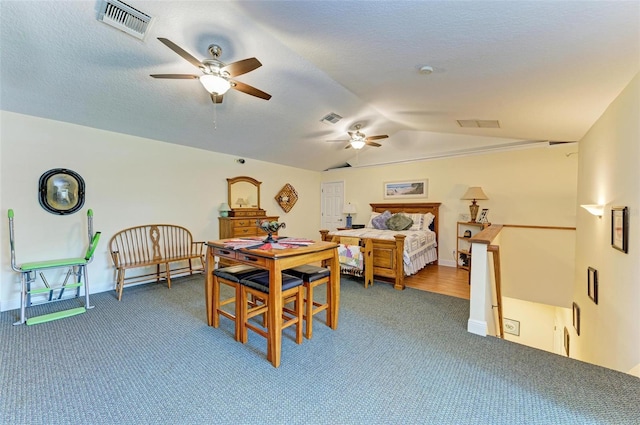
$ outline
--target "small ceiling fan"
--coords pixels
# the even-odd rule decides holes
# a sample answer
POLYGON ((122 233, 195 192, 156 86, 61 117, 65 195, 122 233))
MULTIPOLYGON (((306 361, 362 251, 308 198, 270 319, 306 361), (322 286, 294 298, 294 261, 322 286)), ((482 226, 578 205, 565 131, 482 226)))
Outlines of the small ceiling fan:
POLYGON ((203 75, 179 74, 151 74, 150 76, 154 78, 169 79, 199 79, 202 84, 210 94, 211 98, 214 103, 222 103, 224 94, 231 88, 262 99, 269 100, 271 95, 251 86, 232 79, 237 76, 247 73, 256 69, 263 65, 255 57, 246 59, 228 64, 223 63, 218 58, 223 50, 217 45, 213 44, 209 46, 208 50, 213 58, 200 61, 168 39, 159 37, 158 40, 164 44, 187 61, 201 70, 203 75))
POLYGON ((362 125, 357 123, 354 127, 356 131, 354 132, 348 132, 350 139, 348 140, 329 140, 329 142, 346 142, 350 143, 345 146, 345 149, 353 148, 358 150, 363 148, 366 145, 376 147, 382 146, 378 143, 372 141, 377 140, 384 139, 390 137, 387 135, 381 135, 366 137, 367 136, 360 131, 362 125))

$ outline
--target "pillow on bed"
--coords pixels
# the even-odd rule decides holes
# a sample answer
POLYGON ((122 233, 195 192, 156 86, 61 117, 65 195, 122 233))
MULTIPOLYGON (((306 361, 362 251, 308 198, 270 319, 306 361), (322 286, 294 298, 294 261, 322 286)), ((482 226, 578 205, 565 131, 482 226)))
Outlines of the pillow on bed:
POLYGON ((423 225, 422 229, 425 230, 431 229, 431 226, 434 220, 435 216, 431 213, 426 213, 425 215, 424 213, 424 218, 423 225))
POLYGON ((369 220, 365 227, 368 228, 374 228, 373 221, 374 218, 378 217, 381 213, 376 212, 372 212, 369 220))
POLYGON ((413 231, 422 230, 423 228, 424 214, 420 213, 401 213, 403 214, 412 220, 412 226, 408 229, 403 229, 405 230, 409 230, 413 231))
POLYGON ((398 213, 393 215, 386 221, 386 225, 389 230, 398 231, 404 230, 408 230, 413 224, 413 220, 406 215, 401 213, 398 213))
POLYGON ((386 221, 392 216, 390 212, 388 210, 383 213, 372 219, 372 223, 374 228, 380 230, 388 230, 388 228, 386 224, 386 221))

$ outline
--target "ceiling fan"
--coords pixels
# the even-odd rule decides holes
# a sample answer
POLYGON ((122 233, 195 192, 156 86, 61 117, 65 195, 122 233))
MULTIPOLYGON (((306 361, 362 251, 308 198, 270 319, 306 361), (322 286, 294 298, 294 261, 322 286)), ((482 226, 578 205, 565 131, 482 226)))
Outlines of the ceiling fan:
POLYGON ((158 40, 193 65, 197 67, 202 71, 202 75, 180 74, 151 74, 150 76, 154 78, 175 79, 198 79, 210 94, 211 98, 214 103, 222 103, 224 94, 231 88, 262 99, 269 100, 271 95, 251 86, 232 79, 237 76, 250 72, 263 65, 255 57, 231 63, 227 65, 218 59, 223 50, 217 45, 213 44, 209 46, 208 50, 213 58, 200 61, 168 39, 159 37, 158 40))
POLYGON ((350 143, 345 146, 345 149, 353 148, 358 150, 363 148, 366 145, 376 147, 382 146, 378 143, 372 141, 377 140, 384 139, 390 137, 387 135, 381 135, 366 137, 367 136, 360 131, 362 125, 357 123, 354 127, 356 131, 354 132, 348 132, 350 139, 348 140, 329 140, 329 142, 346 142, 350 143))

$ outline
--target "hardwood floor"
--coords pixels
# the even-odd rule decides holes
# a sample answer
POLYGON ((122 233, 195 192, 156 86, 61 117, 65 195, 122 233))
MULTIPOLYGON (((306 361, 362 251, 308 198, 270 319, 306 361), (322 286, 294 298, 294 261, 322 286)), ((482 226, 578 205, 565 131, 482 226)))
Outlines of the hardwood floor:
POLYGON ((414 276, 405 277, 405 286, 416 289, 423 290, 470 300, 470 286, 468 282, 469 276, 467 271, 459 268, 433 265, 429 265, 414 276))

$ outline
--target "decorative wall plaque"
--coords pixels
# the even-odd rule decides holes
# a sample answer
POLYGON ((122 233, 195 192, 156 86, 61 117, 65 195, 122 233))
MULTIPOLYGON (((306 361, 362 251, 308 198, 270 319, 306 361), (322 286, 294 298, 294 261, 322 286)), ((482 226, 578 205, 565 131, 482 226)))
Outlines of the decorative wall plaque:
POLYGON ((61 215, 71 214, 81 209, 84 203, 85 193, 85 183, 81 176, 72 170, 60 168, 49 170, 42 175, 39 180, 39 200, 42 207, 50 213, 61 215))
POLYGON ((295 190, 291 185, 287 183, 278 193, 275 197, 276 200, 283 210, 287 213, 291 210, 297 201, 298 200, 298 196, 295 190))

